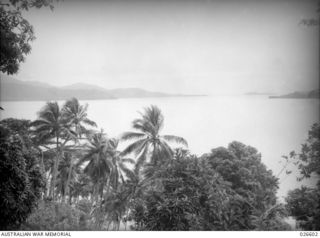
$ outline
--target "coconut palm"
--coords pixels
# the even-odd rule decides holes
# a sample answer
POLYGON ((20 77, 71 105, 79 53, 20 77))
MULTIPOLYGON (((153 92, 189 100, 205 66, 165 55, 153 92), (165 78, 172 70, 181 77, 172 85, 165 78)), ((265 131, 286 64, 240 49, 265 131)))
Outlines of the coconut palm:
POLYGON ((80 170, 75 181, 71 187, 71 189, 70 187, 71 193, 69 199, 72 200, 72 198, 75 198, 76 204, 79 200, 81 196, 81 198, 89 199, 90 195, 91 195, 92 198, 93 190, 93 184, 89 176, 82 172, 84 171, 80 170))
POLYGON ((134 160, 129 158, 124 158, 121 153, 117 149, 120 140, 112 138, 113 139, 109 139, 109 155, 111 156, 113 165, 112 170, 110 174, 110 185, 108 189, 107 196, 105 196, 103 201, 99 207, 97 207, 98 213, 102 211, 102 220, 107 223, 107 228, 109 231, 111 223, 113 226, 112 230, 119 230, 120 224, 123 221, 129 210, 128 210, 132 199, 138 189, 138 187, 135 180, 137 177, 132 170, 127 167, 127 163, 128 164, 134 165, 134 160), (109 191, 110 187, 112 189, 109 191))
POLYGON ((46 144, 50 146, 55 145, 55 150, 56 154, 52 171, 52 178, 49 192, 49 196, 55 199, 55 189, 56 181, 58 170, 59 163, 63 153, 63 149, 66 144, 70 140, 75 137, 75 133, 71 130, 70 125, 66 119, 63 115, 57 102, 48 102, 40 111, 38 114, 38 119, 31 123, 31 125, 34 129, 34 133, 42 144, 46 144))
MULTIPOLYGON (((63 116, 64 116, 77 136, 76 138, 76 142, 79 143, 79 138, 80 140, 83 135, 87 135, 91 133, 92 133, 92 131, 87 129, 86 126, 96 127, 97 125, 95 122, 89 119, 87 114, 88 104, 82 105, 81 106, 78 100, 79 99, 73 98, 68 100, 67 100, 62 109, 63 116)), ((66 182, 64 183, 65 187, 64 189, 65 193, 65 195, 69 195, 70 197, 70 190, 69 186, 71 173, 74 165, 75 164, 71 161, 69 164, 70 166, 68 170, 68 174, 66 182)))
POLYGON ((69 202, 71 199, 69 192, 70 191, 69 186, 74 186, 72 185, 76 182, 79 172, 80 174, 80 168, 75 165, 74 164, 75 160, 73 152, 68 150, 64 155, 63 160, 60 162, 58 171, 59 171, 57 178, 57 184, 56 182, 57 192, 60 193, 60 194, 63 201, 66 201, 66 196, 69 195, 69 202))
POLYGON ((175 142, 187 146, 186 140, 181 137, 176 136, 172 135, 164 135, 160 136, 159 133, 163 127, 164 119, 160 109, 156 106, 153 105, 148 108, 145 108, 144 114, 140 113, 141 118, 134 120, 132 124, 133 128, 138 132, 126 132, 121 136, 121 140, 126 141, 131 140, 135 141, 132 143, 123 150, 122 154, 125 155, 132 153, 137 157, 137 160, 135 170, 137 174, 141 168, 147 161, 154 165, 158 164, 167 160, 173 158, 174 153, 172 149, 168 144, 168 142, 175 142))
POLYGON ((88 174, 95 185, 94 192, 94 199, 96 203, 92 212, 95 222, 96 228, 100 229, 107 220, 109 226, 112 222, 117 228, 125 212, 127 201, 123 198, 119 192, 123 190, 123 185, 128 177, 132 176, 133 172, 125 165, 128 163, 134 164, 134 160, 122 157, 120 152, 117 150, 118 140, 113 138, 109 140, 102 132, 94 135, 91 140, 86 155, 79 161, 79 165, 88 162, 84 169, 84 173, 88 174), (105 197, 103 196, 103 192, 106 187, 105 197), (98 192, 100 196, 100 203, 98 197, 98 192))
POLYGON ((145 188, 140 182, 139 177, 131 171, 132 172, 126 173, 126 180, 125 180, 118 184, 117 188, 113 188, 104 198, 99 205, 94 208, 92 212, 96 229, 100 229, 104 226, 108 230, 119 230, 120 224, 122 221, 126 230, 127 223, 129 216, 130 207, 134 207, 134 203, 138 202, 137 200, 141 197, 145 188), (114 225, 111 227, 109 226, 114 225))
POLYGON ((68 170, 71 160, 71 154, 65 152, 63 158, 59 164, 58 171, 57 179, 56 184, 56 191, 59 197, 59 193, 63 198, 65 195, 65 184, 68 178, 68 170))
POLYGON ((126 211, 125 209, 125 214, 122 214, 122 220, 124 223, 125 230, 127 227, 127 222, 131 220, 130 215, 130 210, 135 207, 136 207, 136 205, 141 203, 141 199, 150 186, 150 184, 147 180, 143 179, 138 175, 140 174, 132 173, 128 173, 127 176, 127 180, 119 186, 121 186, 120 192, 122 196, 124 199, 122 200, 125 205, 126 211))
POLYGON ((101 227, 105 222, 107 226, 107 230, 111 229, 112 230, 119 230, 120 225, 123 220, 125 215, 126 215, 128 208, 129 197, 127 192, 127 188, 123 185, 125 184, 120 184, 120 186, 115 190, 108 194, 103 201, 100 206, 95 209, 94 214, 97 225, 101 227), (113 225, 113 227, 110 227, 110 225, 113 225))
POLYGON ((45 180, 44 195, 45 197, 49 196, 50 191, 49 184, 50 186, 49 181, 52 176, 54 166, 56 155, 56 150, 55 148, 49 149, 45 149, 41 147, 38 147, 39 149, 41 161, 41 169, 42 169, 45 180))
POLYGON ((127 177, 130 176, 129 174, 133 173, 127 166, 128 163, 133 165, 135 163, 133 159, 123 157, 120 151, 117 150, 118 144, 119 144, 119 140, 114 138, 110 138, 108 143, 109 147, 108 152, 109 156, 111 156, 112 164, 113 165, 112 170, 110 174, 110 179, 111 185, 115 191, 118 187, 120 182, 124 182, 127 177))
POLYGON ((111 158, 109 154, 109 144, 105 135, 102 130, 101 132, 94 134, 89 140, 89 144, 87 145, 87 149, 85 155, 79 160, 78 165, 82 165, 87 162, 84 168, 84 173, 88 175, 92 180, 94 184, 94 198, 97 202, 98 194, 100 194, 100 198, 102 198, 104 186, 108 180, 113 166, 111 158))
POLYGON ((78 136, 80 138, 83 134, 87 134, 91 131, 86 128, 86 126, 97 127, 97 124, 93 121, 89 119, 87 114, 88 104, 82 105, 81 106, 78 100, 79 99, 74 98, 67 100, 62 109, 63 116, 66 117, 71 126, 78 136))

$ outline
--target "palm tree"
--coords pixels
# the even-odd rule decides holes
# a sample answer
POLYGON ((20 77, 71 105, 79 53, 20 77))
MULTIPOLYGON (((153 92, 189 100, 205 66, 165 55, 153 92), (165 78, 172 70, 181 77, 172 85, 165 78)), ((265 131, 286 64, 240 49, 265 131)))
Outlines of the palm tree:
POLYGON ((67 100, 62 109, 63 116, 66 117, 71 126, 78 136, 79 137, 83 136, 81 135, 90 133, 91 131, 86 128, 86 126, 97 127, 97 124, 93 121, 89 119, 87 114, 88 104, 82 105, 81 106, 78 100, 79 99, 73 98, 69 100, 67 100))
POLYGON ((112 168, 110 175, 110 184, 116 191, 120 182, 124 183, 125 179, 129 176, 129 174, 133 173, 127 166, 126 164, 129 163, 133 165, 135 163, 133 159, 123 157, 121 152, 117 150, 118 144, 119 144, 119 140, 114 138, 110 138, 108 142, 109 147, 108 152, 108 154, 111 158, 113 167, 112 168))
POLYGON ((114 225, 113 229, 119 229, 120 223, 122 221, 127 209, 129 200, 131 196, 130 192, 125 185, 126 183, 135 174, 127 167, 126 163, 134 164, 134 160, 127 158, 122 157, 120 151, 116 150, 119 143, 119 140, 112 138, 107 140, 107 147, 104 154, 108 157, 111 163, 110 171, 108 175, 108 180, 106 186, 106 194, 98 205, 94 208, 93 212, 93 216, 95 221, 96 228, 99 229, 102 227, 106 221, 108 229, 112 223, 114 225))
POLYGON ((84 169, 84 173, 88 175, 92 180, 94 184, 94 199, 97 203, 98 197, 99 192, 100 194, 100 198, 102 198, 104 186, 108 179, 113 167, 112 161, 108 151, 109 147, 108 141, 102 130, 101 132, 94 134, 89 140, 89 144, 87 147, 86 154, 79 160, 78 165, 82 165, 87 162, 84 169))
POLYGON ((120 186, 115 190, 108 194, 105 198, 100 206, 96 210, 95 219, 98 224, 97 225, 101 227, 101 226, 105 221, 107 224, 107 230, 109 230, 111 224, 113 224, 113 226, 112 230, 119 230, 120 225, 124 218, 128 209, 129 195, 127 191, 127 189, 124 185, 126 184, 120 184, 120 186))
MULTIPOLYGON (((62 109, 63 116, 65 117, 68 122, 70 126, 75 132, 77 136, 77 143, 79 138, 80 140, 82 136, 83 135, 88 135, 93 132, 92 131, 87 129, 86 126, 96 127, 97 125, 95 122, 89 119, 87 114, 88 104, 82 105, 81 106, 78 100, 79 99, 73 98, 69 100, 67 100, 62 109)), ((69 195, 70 197, 70 190, 69 186, 71 173, 73 166, 73 164, 71 160, 70 165, 68 172, 68 176, 65 185, 64 192, 65 190, 65 195, 69 195)))
POLYGON ((63 148, 66 144, 66 143, 76 136, 72 131, 67 120, 63 116, 59 106, 57 102, 48 102, 40 111, 38 114, 38 119, 31 123, 34 128, 34 132, 41 142, 50 146, 54 144, 55 145, 56 155, 52 171, 52 178, 49 192, 49 196, 55 199, 55 189, 56 181, 60 159, 63 153, 63 148))
POLYGON ((57 192, 61 194, 62 201, 66 201, 66 196, 69 195, 69 201, 71 201, 71 196, 69 193, 70 189, 69 186, 71 186, 75 183, 79 173, 79 167, 71 165, 74 163, 74 155, 73 151, 69 151, 65 153, 63 159, 59 165, 56 187, 57 187, 57 192))
POLYGON ((128 173, 127 176, 127 180, 123 183, 121 185, 120 194, 121 192, 123 197, 124 197, 123 201, 125 204, 126 209, 125 210, 125 214, 123 214, 122 219, 124 223, 125 229, 127 228, 127 222, 131 220, 130 217, 130 210, 136 206, 136 204, 140 204, 140 200, 144 195, 150 185, 146 180, 142 179, 139 175, 140 174, 132 173, 128 173))
POLYGON ((71 193, 69 199, 72 200, 72 197, 75 198, 76 202, 78 202, 80 197, 82 198, 89 199, 90 195, 92 196, 93 192, 93 184, 89 176, 84 173, 83 172, 81 169, 77 175, 77 177, 71 188, 71 193))
POLYGON ((50 188, 48 186, 50 185, 49 181, 52 176, 54 165, 55 160, 56 156, 56 150, 55 148, 49 149, 45 149, 39 146, 40 147, 38 147, 41 154, 41 165, 45 179, 44 196, 47 197, 48 197, 50 192, 50 188))
POLYGON ((133 128, 138 132, 126 132, 121 136, 121 140, 125 141, 132 140, 136 140, 125 148, 121 155, 126 155, 132 153, 134 153, 137 159, 135 170, 136 173, 139 173, 140 168, 147 162, 153 165, 156 165, 169 159, 173 158, 174 153, 172 149, 168 144, 168 142, 174 142, 179 143, 185 146, 188 146, 186 140, 181 137, 176 136, 172 135, 166 135, 160 136, 159 133, 163 127, 164 119, 160 109, 156 106, 152 105, 151 107, 145 109, 144 114, 140 113, 141 118, 134 120, 132 124, 133 128))

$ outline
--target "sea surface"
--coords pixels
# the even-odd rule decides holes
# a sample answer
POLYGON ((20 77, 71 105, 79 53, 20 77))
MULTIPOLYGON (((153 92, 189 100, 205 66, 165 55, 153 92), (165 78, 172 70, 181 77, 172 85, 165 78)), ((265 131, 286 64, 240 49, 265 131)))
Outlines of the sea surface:
MULTIPOLYGON (((123 132, 131 130, 131 124, 134 119, 139 117, 139 112, 143 112, 144 108, 155 104, 162 110, 165 119, 162 134, 170 134, 184 137, 188 141, 190 152, 199 155, 210 152, 211 149, 222 146, 227 147, 230 142, 237 141, 253 146, 261 153, 263 163, 277 176, 281 170, 285 162, 281 155, 288 155, 290 151, 294 150, 298 151, 306 139, 310 128, 312 124, 319 121, 319 99, 270 99, 266 96, 205 96, 203 97, 177 97, 155 98, 134 98, 110 100, 102 100, 80 101, 89 104, 88 113, 89 118, 93 120, 111 137, 117 137, 123 132)), ((23 102, 2 102, 1 106, 6 110, 0 112, 0 119, 11 117, 32 120, 37 118, 37 113, 46 103, 41 101, 31 102, 21 101, 23 102)), ((289 175, 284 172, 279 175, 280 187, 278 191, 278 196, 281 201, 289 190, 301 185, 296 180, 296 171, 289 175)), ((312 183, 312 181, 306 181, 303 183, 312 183)))

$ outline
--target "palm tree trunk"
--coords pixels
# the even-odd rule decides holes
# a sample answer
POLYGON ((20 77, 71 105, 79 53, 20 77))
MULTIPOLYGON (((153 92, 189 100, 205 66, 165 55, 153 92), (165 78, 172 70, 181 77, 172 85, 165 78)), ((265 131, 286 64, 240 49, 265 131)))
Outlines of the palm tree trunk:
POLYGON ((73 168, 72 159, 71 160, 70 165, 69 167, 67 180, 65 186, 65 197, 66 199, 68 195, 70 198, 70 190, 69 186, 71 178, 72 168, 73 168))
POLYGON ((50 191, 50 195, 49 196, 55 201, 56 196, 55 191, 55 187, 58 170, 58 167, 60 159, 60 154, 59 141, 59 137, 57 137, 56 140, 56 146, 57 152, 56 157, 54 163, 54 167, 53 171, 50 191))
POLYGON ((57 173, 57 169, 59 161, 59 155, 56 155, 56 157, 54 163, 52 175, 50 187, 49 197, 51 197, 54 201, 55 199, 55 188, 57 173))
POLYGON ((102 201, 103 197, 103 185, 100 185, 102 186, 98 189, 100 189, 99 193, 100 193, 99 195, 100 199, 100 203, 102 201))
POLYGON ((71 206, 72 202, 72 197, 73 196, 69 195, 69 203, 71 206))
POLYGON ((126 217, 124 225, 125 229, 126 231, 127 229, 127 224, 129 213, 129 209, 127 209, 126 213, 126 217))
POLYGON ((42 200, 45 196, 46 198, 47 189, 47 185, 48 187, 47 181, 45 169, 43 157, 43 152, 40 148, 41 156, 40 167, 42 176, 44 177, 44 183, 45 183, 43 195, 42 200))
POLYGON ((117 222, 117 229, 115 230, 119 231, 121 222, 121 220, 120 218, 117 222))
POLYGON ((124 224, 125 232, 127 229, 127 219, 124 224))
POLYGON ((111 185, 110 180, 110 175, 107 182, 107 192, 106 190, 107 197, 109 194, 109 193, 111 185))
POLYGON ((109 231, 109 228, 111 223, 110 220, 107 226, 107 231, 109 231))
POLYGON ((97 205, 98 201, 98 197, 99 187, 98 186, 100 185, 95 185, 97 186, 94 186, 93 200, 97 205))

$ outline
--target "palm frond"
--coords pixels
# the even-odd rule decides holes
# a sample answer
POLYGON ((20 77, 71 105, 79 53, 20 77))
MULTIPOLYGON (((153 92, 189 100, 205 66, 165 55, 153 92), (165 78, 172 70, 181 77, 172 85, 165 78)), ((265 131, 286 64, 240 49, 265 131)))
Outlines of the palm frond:
POLYGON ((135 164, 135 160, 128 158, 122 158, 121 161, 122 163, 126 163, 135 164))
POLYGON ((112 138, 108 140, 108 144, 111 150, 114 150, 115 153, 117 147, 119 143, 119 140, 115 138, 112 138))
POLYGON ((140 139, 147 136, 145 135, 147 134, 142 133, 132 132, 126 132, 122 134, 120 138, 121 140, 125 141, 135 139, 140 139))
POLYGON ((181 144, 187 147, 188 147, 188 143, 187 142, 184 138, 178 136, 170 135, 165 135, 163 136, 162 137, 162 138, 169 142, 173 142, 181 144))
POLYGON ((87 118, 83 120, 84 123, 91 126, 96 127, 97 127, 97 126, 96 122, 93 121, 87 118))
POLYGON ((161 151, 160 149, 160 155, 162 154, 166 161, 167 158, 168 159, 172 159, 174 154, 173 150, 171 148, 165 141, 161 141, 163 142, 160 144, 161 151))
POLYGON ((30 123, 31 128, 32 127, 36 127, 44 125, 48 125, 50 122, 45 119, 41 118, 38 119, 30 123))
POLYGON ((80 166, 86 162, 92 159, 92 157, 98 152, 94 151, 91 151, 84 156, 80 158, 77 164, 77 166, 80 166))
POLYGON ((144 113, 142 116, 143 120, 146 122, 150 123, 156 132, 157 134, 161 130, 163 126, 164 118, 161 111, 157 106, 153 105, 149 106, 151 107, 146 108, 144 113))
POLYGON ((155 128, 151 125, 152 124, 148 122, 141 119, 137 119, 132 122, 132 127, 137 130, 141 131, 148 135, 152 135, 155 134, 155 128))
POLYGON ((148 147, 146 146, 143 151, 139 156, 137 159, 134 170, 135 174, 139 174, 140 169, 144 164, 147 159, 148 147))
POLYGON ((147 140, 145 139, 141 139, 131 144, 122 151, 121 154, 123 156, 129 154, 133 152, 135 152, 136 155, 138 151, 143 147, 147 140))
POLYGON ((146 164, 143 172, 144 176, 144 177, 146 180, 150 180, 155 176, 158 169, 158 167, 150 164, 146 164))

